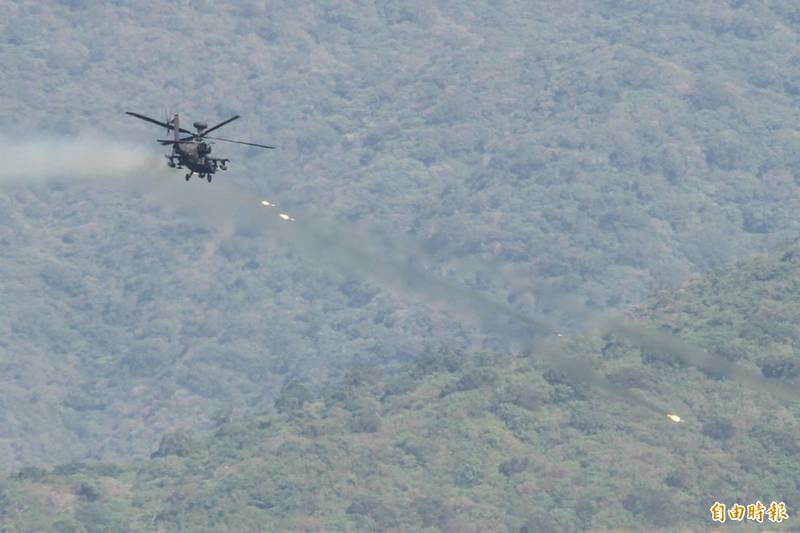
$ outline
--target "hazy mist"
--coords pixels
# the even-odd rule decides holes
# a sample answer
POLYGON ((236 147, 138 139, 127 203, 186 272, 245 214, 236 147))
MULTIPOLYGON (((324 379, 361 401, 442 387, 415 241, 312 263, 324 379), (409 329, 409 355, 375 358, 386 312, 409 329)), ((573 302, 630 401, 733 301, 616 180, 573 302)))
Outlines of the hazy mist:
POLYGON ((156 170, 161 162, 158 152, 140 145, 113 140, 98 132, 88 132, 72 137, 42 135, 35 138, 14 139, 10 134, 0 134, 0 182, 46 181, 56 179, 94 179, 113 180, 114 178, 135 176, 156 170))

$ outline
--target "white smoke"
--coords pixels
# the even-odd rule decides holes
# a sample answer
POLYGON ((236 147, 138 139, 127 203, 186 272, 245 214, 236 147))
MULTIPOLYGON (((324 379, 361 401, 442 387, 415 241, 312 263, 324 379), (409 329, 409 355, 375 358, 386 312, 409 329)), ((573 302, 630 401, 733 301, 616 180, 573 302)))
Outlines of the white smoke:
POLYGON ((15 139, 6 134, 0 134, 0 184, 15 181, 42 181, 57 180, 115 178, 135 175, 158 168, 163 162, 157 148, 149 149, 140 145, 112 140, 95 133, 85 133, 72 137, 56 137, 15 139))

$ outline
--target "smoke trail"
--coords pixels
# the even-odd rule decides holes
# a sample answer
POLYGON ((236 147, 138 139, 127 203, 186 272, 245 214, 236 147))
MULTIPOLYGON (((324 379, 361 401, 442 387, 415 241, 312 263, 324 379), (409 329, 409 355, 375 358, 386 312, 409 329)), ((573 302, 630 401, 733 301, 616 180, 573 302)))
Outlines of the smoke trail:
MULTIPOLYGON (((511 289, 534 292, 539 308, 542 304, 571 318, 572 328, 602 336, 612 334, 643 350, 659 351, 674 356, 685 365, 697 368, 711 376, 722 377, 746 385, 752 389, 789 401, 797 401, 800 397, 800 388, 785 381, 766 378, 760 372, 731 361, 688 343, 677 336, 634 322, 618 313, 592 311, 576 297, 566 297, 551 285, 535 280, 518 265, 507 265, 492 259, 472 257, 450 261, 463 274, 482 275, 492 279, 502 279, 511 289)), ((613 390, 631 400, 638 396, 627 390, 613 385, 605 377, 588 367, 580 368, 586 361, 576 365, 562 361, 565 352, 554 353, 551 349, 546 358, 554 369, 560 367, 573 378, 579 379, 600 389, 613 390)), ((408 239, 395 238, 395 242, 417 254, 443 259, 459 255, 452 247, 439 247, 432 251, 408 239)), ((650 402, 640 396, 635 402, 645 405, 650 402)), ((537 353, 544 348, 539 345, 537 353)))
POLYGON ((780 380, 766 378, 758 373, 739 364, 725 359, 686 342, 674 335, 632 323, 617 316, 603 316, 596 319, 601 335, 611 333, 643 349, 648 349, 670 354, 686 365, 695 367, 711 376, 722 377, 744 384, 753 389, 789 401, 796 401, 800 396, 797 386, 780 380))
POLYGON ((116 141, 91 133, 86 133, 73 137, 51 137, 23 139, 15 139, 7 135, 0 135, 0 183, 20 181, 45 181, 63 179, 98 179, 103 178, 133 176, 152 170, 159 165, 159 156, 152 151, 136 145, 116 141))
MULTIPOLYGON (((455 318, 478 324, 481 328, 503 340, 521 343, 528 351, 535 351, 536 357, 571 383, 601 390, 662 416, 669 411, 639 393, 614 384, 586 358, 577 358, 566 350, 563 336, 544 321, 530 317, 491 297, 433 274, 422 267, 431 255, 423 247, 407 239, 390 236, 355 225, 321 217, 305 217, 298 213, 283 216, 276 206, 221 184, 215 184, 214 188, 187 186, 180 180, 163 185, 155 197, 195 218, 199 223, 213 226, 225 222, 254 233, 274 235, 296 250, 308 261, 331 266, 341 271, 357 274, 382 287, 446 312, 455 318)), ((652 330, 613 315, 592 313, 570 300, 567 308, 579 310, 586 318, 586 325, 600 335, 612 333, 643 349, 656 349, 675 355, 684 363, 713 374, 737 380, 758 390, 776 394, 786 399, 797 400, 797 393, 787 385, 770 380, 685 342, 672 335, 652 330)), ((504 276, 510 274, 510 283, 521 288, 525 283, 524 274, 499 268, 490 261, 474 259, 462 263, 472 270, 504 276)), ((551 295, 554 302, 559 299, 551 295)))

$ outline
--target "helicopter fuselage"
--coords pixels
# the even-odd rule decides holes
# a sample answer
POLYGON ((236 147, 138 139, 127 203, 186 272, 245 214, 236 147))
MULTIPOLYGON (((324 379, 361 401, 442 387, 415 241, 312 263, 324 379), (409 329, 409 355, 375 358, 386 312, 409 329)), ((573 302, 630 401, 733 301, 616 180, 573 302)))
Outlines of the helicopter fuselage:
POLYGON ((186 141, 173 144, 173 151, 171 155, 167 155, 168 165, 173 168, 179 168, 186 167, 190 171, 185 178, 188 180, 194 172, 198 173, 201 178, 208 178, 219 170, 227 170, 226 164, 229 160, 226 158, 215 158, 210 156, 211 151, 211 147, 208 143, 201 141, 186 141))

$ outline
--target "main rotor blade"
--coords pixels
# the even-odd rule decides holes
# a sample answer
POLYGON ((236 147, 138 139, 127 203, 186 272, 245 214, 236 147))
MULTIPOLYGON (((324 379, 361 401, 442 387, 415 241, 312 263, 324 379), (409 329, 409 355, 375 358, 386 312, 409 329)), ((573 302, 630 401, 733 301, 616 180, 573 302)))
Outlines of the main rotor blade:
POLYGON ((236 115, 206 130, 201 136, 201 137, 205 137, 206 135, 207 134, 231 122, 241 117, 238 115, 236 115))
MULTIPOLYGON (((166 122, 162 122, 152 118, 136 113, 129 111, 125 113, 140 119, 168 129, 173 131, 174 126, 166 122)), ((184 132, 182 133, 192 134, 192 132, 183 128, 179 128, 179 131, 184 132)))
POLYGON ((165 139, 157 139, 156 141, 162 145, 179 144, 189 143, 193 142, 191 140, 183 139, 177 141, 165 139))
POLYGON ((208 137, 204 136, 205 138, 217 140, 221 141, 234 143, 246 145, 258 147, 269 149, 275 149, 275 147, 261 144, 245 142, 223 138, 215 137, 208 137))

